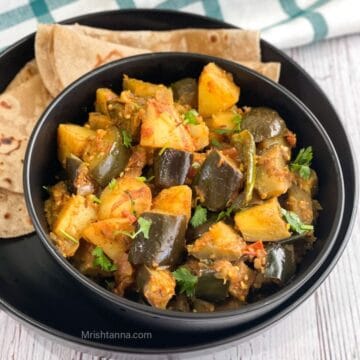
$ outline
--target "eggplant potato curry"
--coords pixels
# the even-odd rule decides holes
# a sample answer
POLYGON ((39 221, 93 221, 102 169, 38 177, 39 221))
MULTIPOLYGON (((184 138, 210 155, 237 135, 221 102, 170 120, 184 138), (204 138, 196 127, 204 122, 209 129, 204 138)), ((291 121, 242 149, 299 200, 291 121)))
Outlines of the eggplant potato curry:
POLYGON ((95 111, 88 114, 88 120, 85 125, 60 124, 58 128, 58 157, 66 173, 64 180, 48 188, 49 197, 45 202, 45 210, 53 242, 61 253, 81 272, 115 294, 161 309, 200 312, 211 312, 237 308, 269 295, 289 282, 295 274, 297 265, 315 240, 313 224, 320 205, 314 198, 317 187, 317 175, 310 167, 313 155, 311 146, 295 151, 297 135, 287 128, 285 120, 274 110, 266 107, 237 107, 241 90, 230 75, 212 62, 203 68, 199 79, 184 78, 168 86, 150 83, 124 76, 122 93, 118 94, 107 88, 96 89, 95 111))

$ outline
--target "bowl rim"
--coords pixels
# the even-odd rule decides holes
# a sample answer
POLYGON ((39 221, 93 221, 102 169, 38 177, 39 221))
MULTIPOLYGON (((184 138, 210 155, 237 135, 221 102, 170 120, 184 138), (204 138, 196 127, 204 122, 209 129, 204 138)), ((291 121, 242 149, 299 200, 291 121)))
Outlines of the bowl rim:
POLYGON ((64 89, 48 106, 36 124, 29 140, 24 161, 23 177, 25 201, 36 231, 45 247, 60 265, 72 276, 84 286, 109 301, 130 311, 135 311, 144 315, 167 320, 179 319, 189 321, 203 322, 216 319, 237 316, 247 313, 254 312, 267 305, 281 298, 280 303, 284 303, 289 297, 293 293, 309 281, 325 261, 333 246, 341 226, 345 200, 345 194, 343 174, 339 159, 334 146, 324 127, 307 106, 293 94, 283 86, 237 63, 217 57, 193 53, 173 52, 154 53, 137 55, 114 61, 95 69, 82 76, 64 89), (127 299, 114 294, 99 285, 78 271, 66 258, 61 255, 49 237, 48 232, 44 230, 37 216, 32 198, 30 179, 30 165, 34 147, 38 136, 52 111, 61 103, 62 99, 74 90, 77 86, 102 73, 127 64, 127 63, 155 59, 170 58, 184 57, 216 62, 234 67, 238 70, 269 84, 291 101, 307 115, 323 137, 330 151, 337 171, 336 175, 339 192, 339 203, 334 217, 339 221, 332 225, 329 238, 331 236, 330 246, 322 250, 309 267, 302 275, 281 289, 265 298, 235 310, 222 311, 211 313, 184 313, 171 310, 162 310, 127 299))

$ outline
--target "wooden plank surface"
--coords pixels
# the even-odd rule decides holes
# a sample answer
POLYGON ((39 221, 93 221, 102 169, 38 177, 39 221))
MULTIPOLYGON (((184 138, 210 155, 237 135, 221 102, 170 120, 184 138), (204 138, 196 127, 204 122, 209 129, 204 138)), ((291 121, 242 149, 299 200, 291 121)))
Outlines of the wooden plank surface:
MULTIPOLYGON (((348 246, 335 269, 314 295, 282 321, 262 334, 244 343, 211 354, 195 358, 204 360, 217 359, 247 359, 251 360, 314 359, 360 359, 360 263, 358 259, 360 252, 360 222, 358 219, 348 246)), ((360 35, 353 35, 300 48, 289 50, 288 54, 306 69, 315 79, 324 90, 337 109, 356 150, 360 144, 360 35)), ((81 353, 32 333, 27 328, 0 311, 0 360, 16 359, 22 360, 78 359, 88 360, 98 358, 89 354, 81 353)))

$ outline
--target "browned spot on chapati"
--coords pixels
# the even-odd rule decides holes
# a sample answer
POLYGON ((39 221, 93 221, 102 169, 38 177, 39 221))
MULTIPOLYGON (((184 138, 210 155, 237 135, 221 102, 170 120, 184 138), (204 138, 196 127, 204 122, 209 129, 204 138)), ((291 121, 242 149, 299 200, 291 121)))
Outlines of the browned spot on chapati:
POLYGON ((218 38, 215 34, 212 34, 210 37, 210 41, 214 43, 217 42, 218 38))
POLYGON ((5 219, 10 219, 11 218, 11 214, 9 213, 5 213, 4 216, 5 219))
POLYGON ((9 155, 13 152, 20 148, 22 140, 18 140, 13 137, 14 136, 7 137, 2 134, 0 136, 0 153, 3 155, 9 155), (9 146, 13 145, 13 148, 5 152, 2 152, 1 150, 1 146, 3 146, 3 145, 8 147, 9 146))
POLYGON ((6 109, 11 109, 12 107, 11 105, 4 100, 1 100, 0 102, 0 106, 6 109))
POLYGON ((121 57, 124 55, 117 50, 113 50, 110 52, 102 58, 98 53, 96 56, 96 62, 94 66, 94 68, 98 67, 103 64, 109 61, 112 57, 117 57, 115 58, 121 57))
POLYGON ((4 178, 4 181, 10 184, 12 184, 12 180, 9 178, 4 178))
POLYGON ((10 136, 12 137, 4 137, 0 138, 0 143, 5 145, 9 145, 12 144, 13 140, 15 140, 14 137, 10 136))

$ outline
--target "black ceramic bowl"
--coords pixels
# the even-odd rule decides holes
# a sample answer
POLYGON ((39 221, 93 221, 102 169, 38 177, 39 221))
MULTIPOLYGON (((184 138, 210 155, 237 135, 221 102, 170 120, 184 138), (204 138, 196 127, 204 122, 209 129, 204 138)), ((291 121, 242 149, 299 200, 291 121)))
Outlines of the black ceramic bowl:
POLYGON ((306 284, 325 260, 331 249, 336 238, 342 219, 344 203, 344 188, 342 174, 337 154, 324 128, 309 110, 293 95, 283 87, 237 64, 217 58, 195 54, 173 53, 160 53, 133 57, 108 64, 84 76, 65 89, 51 104, 44 113, 34 130, 29 143, 24 166, 24 181, 25 193, 28 209, 38 234, 51 255, 57 260, 59 264, 82 284, 92 290, 91 294, 98 301, 107 301, 116 312, 126 312, 129 317, 147 324, 153 328, 169 328, 193 331, 206 331, 206 329, 222 329, 235 325, 244 324, 269 312, 283 303, 302 286, 306 284), (315 155, 313 166, 317 171, 320 181, 318 199, 323 207, 316 228, 317 241, 313 250, 309 252, 300 265, 296 276, 291 283, 271 296, 237 310, 204 314, 163 311, 119 297, 104 289, 84 276, 65 259, 60 254, 50 240, 48 228, 44 214, 44 196, 42 185, 56 183, 55 176, 60 171, 56 153, 56 132, 59 123, 68 122, 83 124, 87 119, 87 113, 92 109, 96 90, 100 87, 109 87, 118 92, 121 90, 121 79, 124 74, 147 81, 168 84, 184 77, 198 77, 204 65, 212 61, 234 75, 235 82, 241 87, 240 105, 259 106, 267 106, 277 110, 285 120, 289 128, 297 134, 299 147, 311 145, 315 155))

